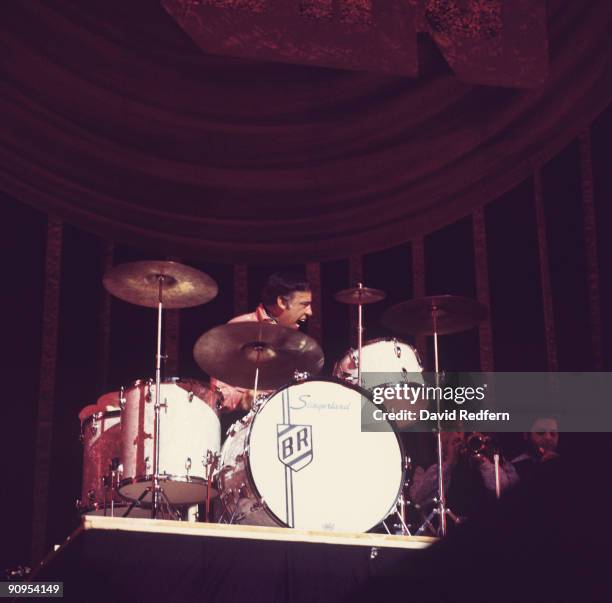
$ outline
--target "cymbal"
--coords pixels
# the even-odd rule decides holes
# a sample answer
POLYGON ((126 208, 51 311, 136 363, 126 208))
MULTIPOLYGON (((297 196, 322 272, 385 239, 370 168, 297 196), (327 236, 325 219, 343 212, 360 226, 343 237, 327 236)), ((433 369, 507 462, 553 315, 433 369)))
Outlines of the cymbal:
POLYGON ((218 287, 215 281, 208 275, 194 268, 172 261, 139 261, 117 265, 111 269, 103 276, 103 283, 108 292, 114 296, 125 301, 136 305, 154 308, 158 306, 159 290, 159 277, 163 275, 162 288, 162 296, 163 306, 167 309, 175 309, 195 306, 206 303, 214 298, 218 292, 218 287))
POLYGON ((485 306, 473 299, 454 295, 438 295, 434 296, 419 298, 399 303, 388 309, 383 315, 381 321, 383 325, 392 331, 400 334, 423 335, 434 335, 434 317, 436 330, 439 335, 455 333, 470 329, 480 323, 487 316, 488 311, 485 306))
POLYGON ((315 340, 300 331, 266 323, 252 322, 240 322, 218 326, 203 334, 196 342, 194 348, 194 357, 198 365, 210 375, 236 387, 253 388, 255 372, 259 367, 259 377, 258 386, 260 390, 274 389, 288 383, 296 370, 314 375, 318 374, 323 366, 324 356, 320 347, 315 340))
POLYGON ((382 300, 386 297, 386 293, 382 290, 365 287, 355 287, 342 290, 334 294, 334 298, 339 302, 352 305, 376 303, 382 300))

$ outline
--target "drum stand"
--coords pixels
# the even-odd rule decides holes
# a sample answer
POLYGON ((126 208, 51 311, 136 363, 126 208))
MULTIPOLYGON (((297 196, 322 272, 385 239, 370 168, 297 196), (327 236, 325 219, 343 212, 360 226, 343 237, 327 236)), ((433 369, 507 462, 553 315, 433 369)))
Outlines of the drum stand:
MULTIPOLYGON (((362 388, 362 364, 361 360, 362 356, 363 340, 364 327, 363 326, 363 306, 361 294, 364 290, 364 286, 362 282, 357 282, 358 297, 357 310, 357 355, 356 359, 357 369, 357 385, 362 388)), ((406 520, 406 509, 408 502, 404 494, 406 484, 402 484, 402 491, 399 496, 394 513, 399 520, 401 528, 401 535, 411 536, 406 520)), ((386 524, 386 520, 382 520, 382 524, 387 533, 392 534, 386 524)), ((406 457, 404 470, 406 470, 409 461, 406 457)))
POLYGON ((164 275, 158 275, 158 305, 157 338, 155 378, 156 388, 154 410, 154 462, 153 483, 151 516, 154 520, 160 510, 160 504, 162 496, 170 508, 170 503, 162 489, 159 482, 160 439, 160 408, 161 364, 161 338, 162 330, 163 292, 163 287, 164 275))
MULTIPOLYGON (((357 305, 358 314, 357 335, 357 343, 358 347, 357 360, 357 383, 360 388, 362 385, 361 375, 362 367, 361 357, 362 359, 363 335, 363 306, 361 298, 359 296, 359 302, 357 305)), ((363 290, 363 283, 358 281, 357 287, 359 290, 363 290)))
POLYGON ((424 523, 428 525, 435 514, 439 516, 438 536, 443 537, 447 534, 447 516, 451 518, 455 523, 459 523, 459 519, 446 505, 445 488, 443 467, 442 432, 440 414, 441 412, 439 391, 440 383, 439 357, 437 323, 437 315, 438 309, 435 305, 432 309, 434 330, 433 335, 434 341, 435 382, 437 423, 436 428, 437 462, 438 474, 438 495, 435 501, 436 505, 424 523))
POLYGON ((145 489, 137 500, 133 502, 122 517, 127 517, 134 507, 141 504, 147 493, 152 493, 151 518, 156 519, 159 515, 163 518, 163 506, 165 506, 169 513, 180 519, 181 515, 172 505, 160 484, 159 470, 160 454, 160 415, 161 403, 160 399, 161 379, 161 361, 163 357, 161 351, 162 318, 163 308, 163 287, 164 275, 159 274, 156 276, 158 283, 158 295, 157 338, 155 372, 154 430, 153 447, 154 451, 153 484, 145 489))
MULTIPOLYGON (((455 521, 459 520, 446 505, 444 477, 443 471, 442 426, 440 416, 440 377, 438 339, 439 334, 455 333, 469 329, 479 324, 487 316, 487 308, 480 303, 470 299, 452 295, 438 295, 410 300, 394 305, 385 312, 381 322, 388 328, 397 332, 415 335, 433 335, 434 339, 436 409, 437 417, 435 430, 437 450, 437 462, 438 492, 433 513, 439 515, 438 535, 445 536, 447 529, 447 516, 455 521)), ((417 533, 421 533, 425 526, 430 526, 428 517, 417 533)))
POLYGON ((217 285, 211 277, 200 271, 172 261, 141 261, 118 265, 109 270, 103 277, 104 288, 111 294, 129 303, 144 307, 157 308, 157 341, 155 371, 154 433, 153 450, 154 461, 152 479, 152 485, 147 486, 142 494, 130 507, 125 517, 136 504, 141 503, 147 493, 151 493, 151 515, 154 520, 161 509, 162 501, 170 511, 174 512, 171 503, 160 484, 160 443, 161 349, 163 302, 163 291, 165 282, 169 293, 167 304, 170 308, 176 309, 196 306, 208 302, 216 296, 218 291, 217 285))
MULTIPOLYGON (((410 536, 412 535, 408 526, 407 508, 411 504, 409 498, 405 495, 408 491, 410 481, 407 477, 403 482, 399 497, 397 503, 396 502, 395 514, 399 520, 399 524, 394 524, 394 529, 400 529, 403 536, 410 536)), ((404 456, 404 474, 407 476, 411 466, 411 460, 409 456, 404 456)), ((382 521, 383 525, 387 533, 391 534, 384 520, 382 521)))

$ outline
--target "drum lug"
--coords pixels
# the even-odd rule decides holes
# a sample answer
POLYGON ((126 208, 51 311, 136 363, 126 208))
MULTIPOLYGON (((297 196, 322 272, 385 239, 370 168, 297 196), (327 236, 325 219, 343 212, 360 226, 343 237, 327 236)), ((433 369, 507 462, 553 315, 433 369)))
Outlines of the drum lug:
POLYGON ((124 410, 126 404, 125 391, 123 386, 120 387, 119 406, 122 411, 124 410))
POLYGON ((400 346, 398 344, 398 340, 394 338, 393 340, 394 350, 397 358, 399 359, 401 356, 402 355, 400 346))
POLYGON ((189 391, 187 395, 188 401, 189 402, 191 403, 192 402, 194 397, 194 393, 193 391, 189 391))
POLYGON ((297 382, 301 382, 306 380, 309 379, 310 375, 307 371, 301 371, 295 370, 293 374, 293 381, 297 382))
MULTIPOLYGON (((154 401, 154 396, 152 392, 152 389, 156 382, 152 379, 148 379, 145 386, 146 388, 144 398, 146 403, 150 403, 154 401)), ((160 393, 160 398, 161 396, 161 391, 160 393)))
POLYGON ((218 466, 218 463, 220 458, 219 454, 210 450, 207 450, 206 455, 202 459, 202 464, 205 468, 211 465, 214 467, 218 466))

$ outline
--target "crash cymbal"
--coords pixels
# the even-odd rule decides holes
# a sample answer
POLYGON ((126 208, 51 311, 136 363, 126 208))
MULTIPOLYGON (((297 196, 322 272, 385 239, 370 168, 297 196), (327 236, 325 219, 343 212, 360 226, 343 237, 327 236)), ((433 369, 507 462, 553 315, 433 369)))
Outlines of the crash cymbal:
POLYGON ((185 308, 203 304, 213 299, 218 293, 217 283, 208 275, 194 268, 172 261, 139 261, 117 265, 110 270, 103 276, 103 284, 109 293, 125 301, 136 305, 154 308, 158 306, 159 290, 159 276, 163 277, 162 284, 162 299, 164 308, 169 309, 185 308))
POLYGON ((317 375, 323 366, 324 358, 322 350, 315 340, 300 331, 266 323, 252 322, 238 322, 216 327, 200 336, 194 347, 194 357, 199 366, 210 375, 236 387, 253 388, 256 368, 259 368, 259 389, 264 390, 277 388, 289 382, 292 378, 295 371, 306 372, 312 375, 317 375))
POLYGON ((435 296, 419 298, 399 303, 388 309, 383 315, 381 321, 384 326, 396 333, 406 335, 434 335, 434 329, 440 335, 459 332, 470 329, 478 324, 486 317, 488 312, 485 306, 473 299, 454 295, 439 295, 435 296))
POLYGON ((337 301, 345 304, 356 305, 360 304, 364 305, 378 302, 382 300, 386 297, 386 293, 382 290, 365 287, 355 287, 342 290, 336 293, 334 297, 337 301))

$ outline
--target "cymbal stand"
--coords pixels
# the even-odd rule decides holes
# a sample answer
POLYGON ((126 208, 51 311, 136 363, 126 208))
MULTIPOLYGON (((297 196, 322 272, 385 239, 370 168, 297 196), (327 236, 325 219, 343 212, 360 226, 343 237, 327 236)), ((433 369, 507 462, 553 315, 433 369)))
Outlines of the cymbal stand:
MULTIPOLYGON (((256 354, 255 370, 253 390, 251 405, 251 408, 253 408, 258 395, 259 379, 259 366, 262 354, 266 346, 260 342, 251 345, 256 354)), ((251 410, 246 408, 245 408, 245 410, 251 410)))
POLYGON ((440 416, 441 412, 439 391, 440 385, 440 379, 439 356, 437 324, 437 316, 438 308, 434 305, 432 309, 434 330, 433 334, 434 340, 435 383, 435 392, 437 420, 436 431, 437 457, 438 481, 438 494, 434 511, 439 517, 439 526, 438 528, 439 536, 444 537, 447 532, 447 516, 457 523, 459 518, 446 506, 445 488, 443 467, 442 432, 440 416))
POLYGON ((156 360, 155 365, 155 386, 153 455, 154 459, 153 472, 153 484, 145 489, 137 500, 133 501, 122 517, 127 517, 135 506, 140 506, 146 495, 151 492, 151 518, 156 519, 159 515, 163 517, 162 503, 166 506, 169 513, 179 517, 178 511, 174 508, 161 487, 159 474, 160 454, 160 415, 161 403, 160 399, 161 393, 161 361, 163 357, 161 353, 162 320, 163 308, 163 282, 165 278, 163 274, 157 274, 158 287, 156 360))
POLYGON ((161 362, 162 358, 161 349, 162 322, 163 304, 163 282, 165 277, 159 273, 157 276, 158 284, 158 306, 157 329, 156 363, 155 368, 155 390, 154 417, 154 457, 151 519, 155 519, 161 510, 161 499, 163 498, 170 511, 172 509, 172 505, 160 486, 159 474, 160 454, 160 414, 161 404, 160 400, 161 392, 161 362))
MULTIPOLYGON (((363 305, 361 301, 361 295, 359 298, 358 311, 357 340, 358 346, 358 350, 357 381, 359 386, 363 385, 362 384, 361 374, 362 368, 362 364, 361 360, 362 356, 363 336, 363 305)), ((357 286, 359 290, 363 289, 363 282, 358 282, 357 286)))

